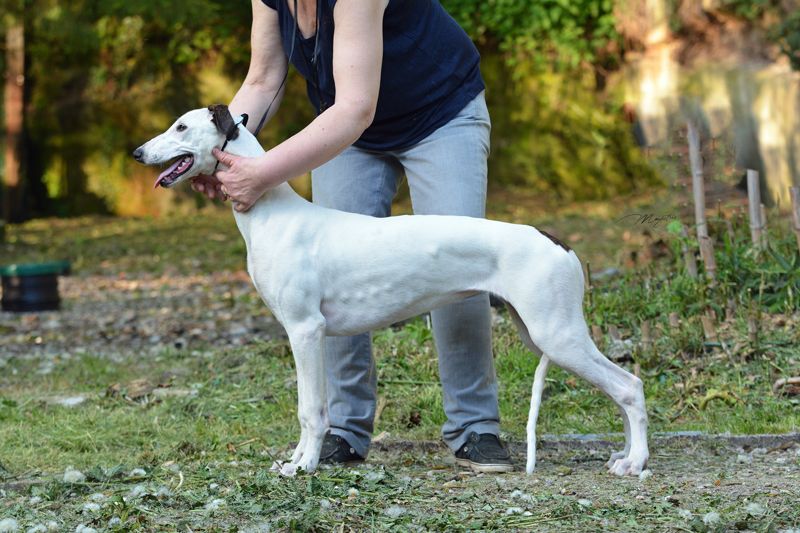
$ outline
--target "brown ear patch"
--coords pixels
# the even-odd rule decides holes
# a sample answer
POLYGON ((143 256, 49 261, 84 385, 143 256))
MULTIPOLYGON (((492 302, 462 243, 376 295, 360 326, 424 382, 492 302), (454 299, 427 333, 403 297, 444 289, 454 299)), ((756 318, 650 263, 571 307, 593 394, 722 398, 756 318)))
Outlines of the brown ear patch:
POLYGON ((212 121, 215 125, 220 133, 224 134, 228 140, 235 140, 238 136, 238 129, 230 112, 227 105, 220 104, 209 105, 208 109, 212 114, 212 121))
POLYGON ((541 230, 538 230, 540 233, 548 238, 555 244, 563 248, 567 252, 571 251, 571 248, 559 239, 545 231, 541 230))

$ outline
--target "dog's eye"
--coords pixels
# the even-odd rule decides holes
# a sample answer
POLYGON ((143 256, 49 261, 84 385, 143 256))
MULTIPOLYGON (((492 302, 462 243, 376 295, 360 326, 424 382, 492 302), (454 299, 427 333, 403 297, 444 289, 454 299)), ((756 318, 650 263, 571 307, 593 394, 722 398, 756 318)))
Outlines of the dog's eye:
POLYGON ((176 129, 177 129, 178 132, 186 131, 187 127, 186 125, 181 123, 182 124, 178 124, 176 129))

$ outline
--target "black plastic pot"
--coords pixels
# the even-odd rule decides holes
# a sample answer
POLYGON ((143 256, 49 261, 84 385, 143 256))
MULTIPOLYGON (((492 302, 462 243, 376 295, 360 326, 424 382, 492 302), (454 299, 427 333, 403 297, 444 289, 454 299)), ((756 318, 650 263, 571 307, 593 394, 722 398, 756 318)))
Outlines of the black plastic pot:
POLYGON ((24 312, 58 310, 60 306, 60 299, 58 289, 58 275, 68 274, 70 266, 66 261, 32 264, 8 265, 0 268, 0 277, 2 281, 2 307, 3 311, 24 312))

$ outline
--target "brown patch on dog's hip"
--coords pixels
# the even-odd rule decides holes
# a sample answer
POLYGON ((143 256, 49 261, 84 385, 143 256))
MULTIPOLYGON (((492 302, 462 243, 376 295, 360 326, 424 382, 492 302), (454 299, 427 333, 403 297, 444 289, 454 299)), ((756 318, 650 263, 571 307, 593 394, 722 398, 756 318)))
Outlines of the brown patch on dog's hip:
POLYGON ((555 244, 561 247, 568 252, 572 250, 571 248, 562 241, 556 237, 543 230, 537 230, 542 234, 551 240, 555 244))

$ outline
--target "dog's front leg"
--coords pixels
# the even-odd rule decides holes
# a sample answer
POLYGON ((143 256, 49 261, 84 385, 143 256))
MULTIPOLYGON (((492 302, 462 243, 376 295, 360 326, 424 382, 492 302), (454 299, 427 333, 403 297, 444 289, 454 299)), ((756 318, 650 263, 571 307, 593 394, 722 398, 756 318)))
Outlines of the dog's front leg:
POLYGON ((316 319, 305 318, 302 322, 286 327, 294 357, 297 374, 298 404, 298 416, 301 428, 301 438, 290 462, 282 465, 280 470, 282 475, 293 476, 301 468, 306 472, 312 472, 318 464, 323 439, 328 427, 326 381, 324 362, 325 336, 325 325, 324 318, 320 316, 316 319))

